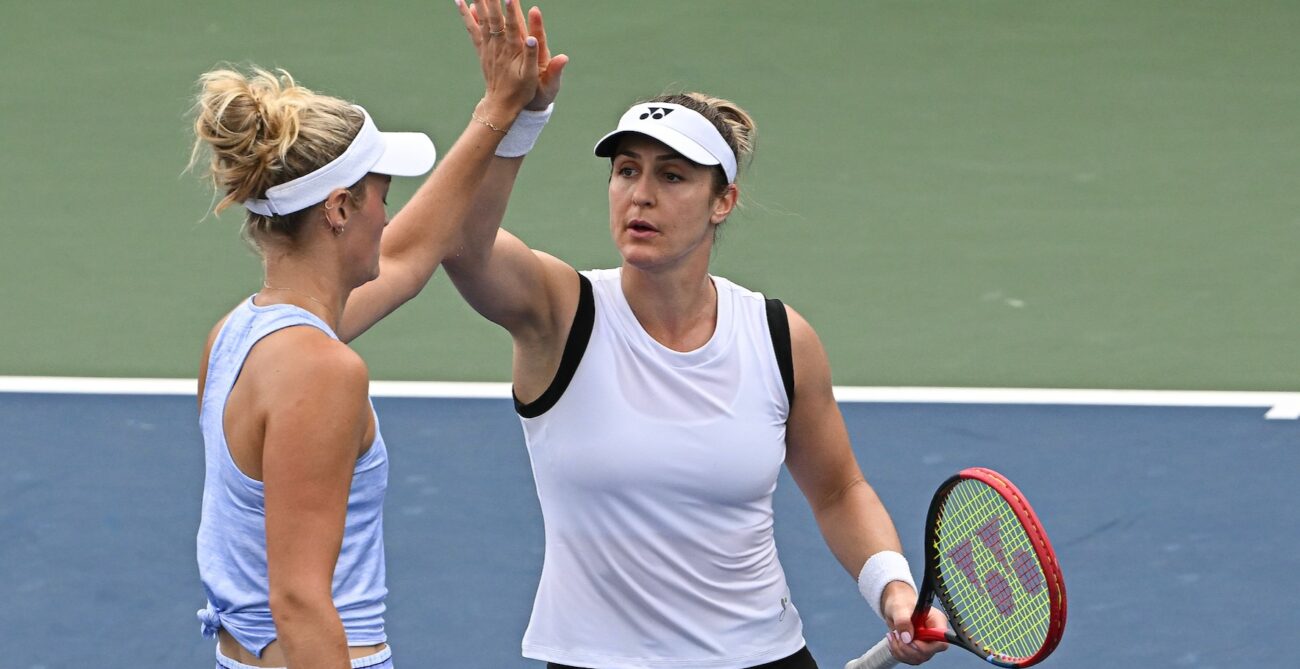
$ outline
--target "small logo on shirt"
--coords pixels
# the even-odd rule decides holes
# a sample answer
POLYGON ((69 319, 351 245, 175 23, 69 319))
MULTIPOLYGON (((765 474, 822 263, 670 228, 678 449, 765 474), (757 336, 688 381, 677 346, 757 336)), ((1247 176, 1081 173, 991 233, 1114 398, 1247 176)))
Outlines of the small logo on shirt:
POLYGON ((778 618, 778 622, 783 621, 787 609, 789 604, 789 600, 788 597, 782 597, 780 601, 781 605, 781 612, 778 618))

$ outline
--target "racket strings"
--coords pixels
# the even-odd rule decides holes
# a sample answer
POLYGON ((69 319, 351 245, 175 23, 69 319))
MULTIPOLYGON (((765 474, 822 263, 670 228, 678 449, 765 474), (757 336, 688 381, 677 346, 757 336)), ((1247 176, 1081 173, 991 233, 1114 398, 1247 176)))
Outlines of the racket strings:
POLYGON ((1038 574, 1038 566, 1031 553, 1024 550, 1026 543, 1017 541, 1014 536, 1008 541, 1008 530, 1019 530, 1018 526, 1002 527, 1001 518, 1006 510, 1000 497, 991 500, 981 496, 966 501, 965 509, 974 514, 975 522, 982 518, 987 520, 972 527, 969 521, 957 533, 972 537, 958 542, 958 550, 947 551, 950 557, 956 555, 965 558, 967 564, 957 564, 965 587, 957 597, 965 596, 966 629, 985 646, 996 653, 1010 657, 1025 657, 1037 650, 1046 635, 1041 622, 1048 613, 1045 609, 1037 616, 1033 601, 1025 601, 1025 594, 1032 595, 1041 591, 1043 579, 1038 574), (1017 556, 1015 565, 1009 555, 1017 556))
POLYGON ((936 533, 940 558, 938 572, 941 596, 954 619, 954 625, 989 652, 1006 657, 1027 658, 1039 650, 1047 638, 1051 612, 1048 584, 1031 541, 1007 502, 984 482, 965 479, 950 491, 941 508, 936 533))
POLYGON ((1025 657, 1037 649, 1044 635, 1039 617, 1034 615, 1033 605, 1018 593, 1012 578, 1022 584, 1028 581, 1034 593, 1041 592, 1042 582, 1036 562, 1014 535, 1009 542, 1002 520, 1006 513, 1005 502, 993 492, 985 489, 987 496, 979 494, 979 486, 959 492, 951 506, 947 504, 942 536, 959 538, 945 543, 953 546, 942 552, 951 566, 944 572, 950 575, 947 583, 954 610, 963 612, 959 623, 969 636, 1000 655, 1025 657), (1018 557, 1012 565, 1010 555, 1018 557))
POLYGON ((1043 645, 1054 649, 1063 634, 1066 614, 1065 605, 1065 588, 1056 556, 1036 515, 1014 486, 997 472, 982 468, 977 468, 984 474, 993 478, 1002 483, 1005 489, 1007 503, 1028 512, 1022 517, 1031 542, 1037 545, 1040 550, 1036 552, 1035 567, 1047 576, 1047 585, 1050 589, 1049 598, 1050 617, 1048 639, 1043 645), (1037 560, 1042 560, 1044 564, 1039 564, 1037 560))

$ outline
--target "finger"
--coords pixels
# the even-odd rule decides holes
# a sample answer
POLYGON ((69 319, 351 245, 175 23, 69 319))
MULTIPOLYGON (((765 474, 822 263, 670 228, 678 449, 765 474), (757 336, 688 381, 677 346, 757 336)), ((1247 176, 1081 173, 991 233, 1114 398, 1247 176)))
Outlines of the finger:
POLYGON ((469 16, 472 16, 474 20, 474 25, 478 26, 478 33, 486 39, 487 33, 487 20, 478 9, 478 5, 483 3, 475 3, 469 6, 469 16))
POLYGON ((896 656, 901 660, 910 664, 919 664, 925 662, 935 654, 946 650, 948 646, 946 642, 938 641, 931 642, 914 639, 909 642, 906 636, 899 632, 892 632, 891 635, 897 642, 896 656))
POLYGON ((548 80, 558 81, 562 75, 563 70, 569 61, 569 57, 564 54, 560 54, 551 58, 547 64, 545 75, 548 80))
MULTIPOLYGON (((469 10, 472 18, 475 24, 479 29, 481 36, 486 37, 488 29, 487 22, 482 13, 480 6, 482 1, 469 4, 469 10)), ((470 1, 466 0, 467 4, 470 1)))
POLYGON ((945 642, 935 642, 917 641, 913 643, 918 649, 928 657, 936 653, 946 651, 949 645, 945 642))
POLYGON ((538 48, 539 62, 545 65, 551 58, 544 26, 541 11, 538 7, 533 7, 529 10, 528 17, 528 30, 529 34, 537 38, 539 44, 538 48))
POLYGON ((469 6, 469 10, 474 23, 483 35, 486 35, 487 31, 487 22, 482 16, 479 9, 479 3, 475 3, 469 6))
POLYGON ((504 23, 506 32, 509 39, 517 41, 524 37, 524 18, 518 0, 505 0, 505 8, 504 23))
POLYGON ((473 7, 463 0, 455 0, 456 7, 460 16, 467 29, 478 29, 477 21, 473 11, 473 7))
POLYGON ((470 9, 463 0, 456 0, 455 4, 473 44, 477 47, 481 41, 481 36, 478 24, 470 9))
POLYGON ((905 621, 895 626, 895 632, 903 644, 909 644, 913 643, 915 635, 913 626, 909 620, 903 619, 905 621))
POLYGON ((946 631, 948 627, 948 621, 946 616, 938 609, 933 608, 929 610, 927 618, 921 625, 938 631, 946 631))
POLYGON ((563 71, 569 60, 567 55, 561 54, 551 58, 547 64, 545 69, 540 73, 539 78, 541 83, 547 90, 552 91, 552 97, 559 87, 563 71))
POLYGON ((894 657, 907 664, 914 665, 924 664, 932 655, 931 653, 927 653, 911 645, 902 644, 894 657))
POLYGON ((478 16, 480 25, 485 26, 489 34, 498 34, 503 30, 504 20, 502 16, 499 4, 499 0, 480 0, 474 3, 474 8, 479 10, 478 16))
POLYGON ((529 52, 529 56, 524 63, 524 75, 527 80, 534 82, 538 81, 539 75, 538 71, 539 67, 538 59, 536 55, 538 46, 538 40, 534 37, 530 35, 524 39, 524 43, 529 52))
POLYGON ((917 660, 914 658, 912 649, 902 643, 896 632, 891 631, 887 636, 889 648, 892 655, 901 662, 908 664, 917 664, 917 660))
POLYGON ((924 642, 904 642, 901 634, 896 634, 895 639, 897 646, 893 651, 896 658, 905 663, 911 665, 919 665, 924 663, 930 658, 933 653, 924 650, 917 645, 924 642))

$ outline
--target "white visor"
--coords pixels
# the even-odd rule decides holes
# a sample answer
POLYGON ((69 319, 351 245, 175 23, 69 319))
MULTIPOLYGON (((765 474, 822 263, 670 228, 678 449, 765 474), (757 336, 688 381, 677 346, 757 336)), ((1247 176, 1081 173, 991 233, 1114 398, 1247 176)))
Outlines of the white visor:
POLYGON ((363 125, 347 149, 336 159, 309 174, 267 189, 264 199, 250 198, 242 203, 251 212, 267 216, 280 216, 300 211, 325 200, 334 189, 351 187, 369 173, 374 173, 397 176, 417 176, 429 171, 436 160, 436 149, 431 139, 423 133, 379 131, 364 108, 357 106, 364 118, 363 125))
POLYGON ((612 157, 617 147, 619 137, 626 133, 639 133, 660 141, 692 162, 703 165, 721 165, 729 183, 734 183, 737 170, 736 156, 713 124, 702 115, 692 109, 671 103, 648 102, 635 105, 622 116, 616 129, 602 137, 594 149, 595 156, 612 157))

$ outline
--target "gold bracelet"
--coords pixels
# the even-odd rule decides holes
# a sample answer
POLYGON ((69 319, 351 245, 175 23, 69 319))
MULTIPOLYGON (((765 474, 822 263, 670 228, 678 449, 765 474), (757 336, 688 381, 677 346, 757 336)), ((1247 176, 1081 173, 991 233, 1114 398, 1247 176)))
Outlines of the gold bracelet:
POLYGON ((471 116, 473 120, 482 124, 489 128, 490 130, 498 132, 504 135, 508 133, 508 130, 497 126, 490 121, 478 115, 476 111, 471 111, 471 116))

